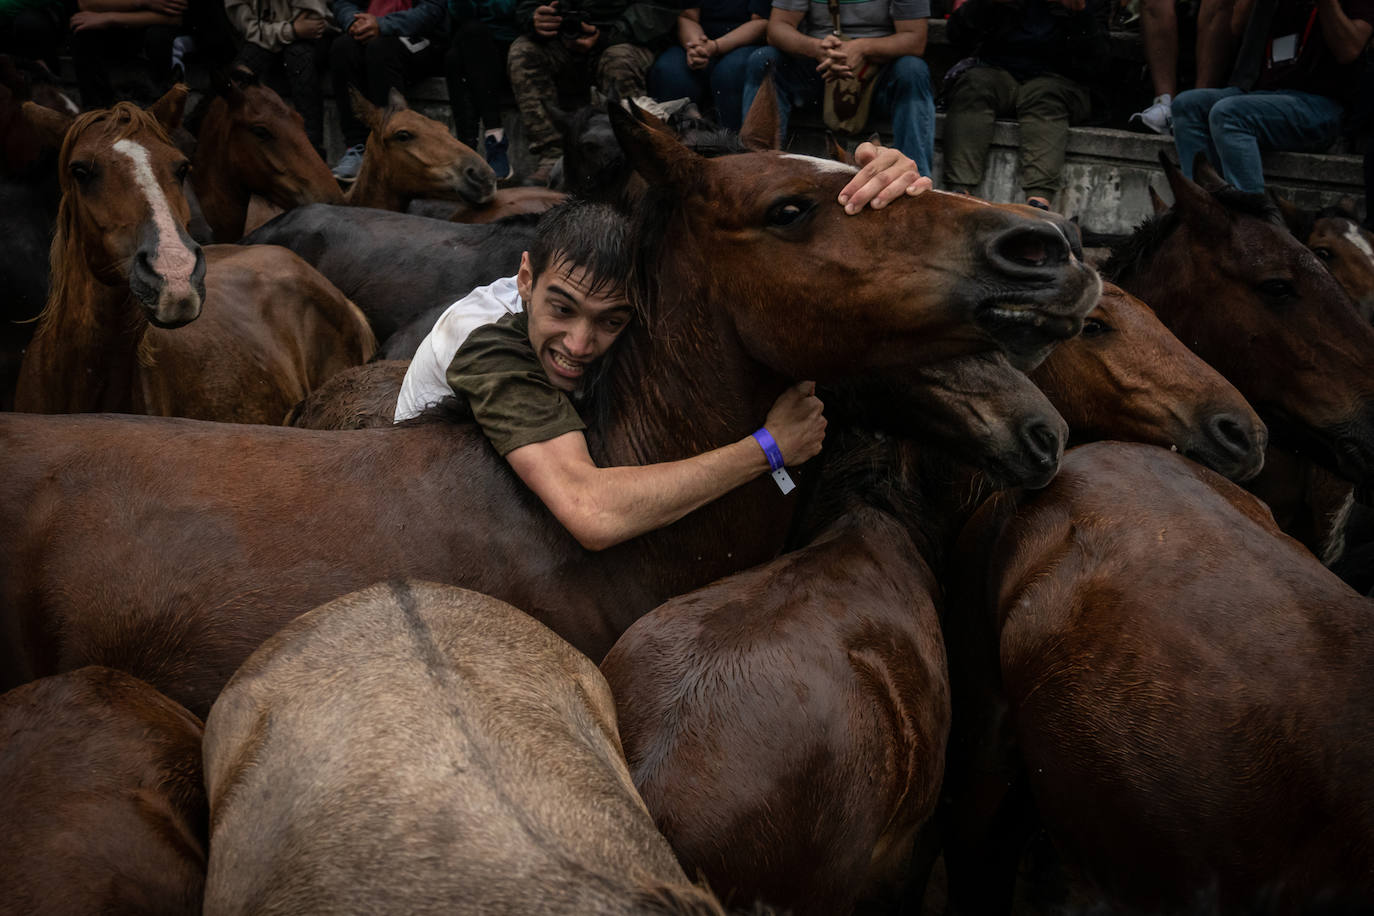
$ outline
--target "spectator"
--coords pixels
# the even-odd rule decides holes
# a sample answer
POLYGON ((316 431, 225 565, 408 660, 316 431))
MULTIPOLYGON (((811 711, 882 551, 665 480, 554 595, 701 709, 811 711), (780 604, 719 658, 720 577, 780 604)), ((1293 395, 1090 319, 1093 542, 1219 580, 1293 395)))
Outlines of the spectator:
POLYGON ((292 102, 303 117, 307 136, 314 147, 324 156, 323 117, 323 100, 320 73, 326 62, 329 45, 325 35, 332 25, 327 0, 225 0, 225 6, 233 28, 245 40, 236 62, 256 74, 265 82, 274 70, 284 69, 288 80, 292 102))
POLYGON ((520 34, 515 19, 515 0, 449 0, 453 39, 445 61, 445 72, 456 135, 461 141, 481 150, 499 180, 509 179, 513 173, 508 140, 504 132, 501 116, 501 98, 508 85, 507 66, 512 44, 520 34))
POLYGON ((134 57, 141 50, 145 55, 153 82, 154 98, 171 83, 172 44, 182 24, 189 0, 77 0, 78 11, 71 16, 71 49, 82 106, 88 110, 109 107, 116 99, 109 72, 112 61, 134 57))
POLYGON ((349 85, 356 85, 373 105, 386 106, 391 88, 403 92, 408 84, 441 71, 449 27, 444 0, 369 0, 364 9, 352 0, 334 0, 336 22, 343 31, 331 44, 329 55, 334 94, 338 106, 340 125, 347 149, 332 171, 341 180, 350 181, 356 178, 362 162, 368 130, 347 104, 349 85))
POLYGON ((1339 135, 1347 94, 1358 85, 1357 64, 1374 31, 1374 0, 1257 0, 1249 21, 1231 86, 1224 89, 1195 89, 1180 94, 1173 104, 1175 142, 1183 173, 1191 178, 1196 154, 1204 152, 1228 183, 1243 191, 1261 194, 1265 188, 1260 149, 1312 151, 1327 148, 1339 135), (1258 72, 1252 83, 1248 75, 1256 63, 1258 72))
MULTIPOLYGON (((1141 39, 1155 94, 1150 106, 1132 115, 1130 119, 1159 134, 1170 134, 1172 130, 1172 99, 1177 93, 1177 69, 1179 41, 1176 0, 1141 0, 1141 39)), ((1233 15, 1237 7, 1235 0, 1200 0, 1197 15, 1194 88, 1212 88, 1220 86, 1225 78, 1232 57, 1239 28, 1233 28, 1233 15)))
POLYGON ((1015 116, 1019 124, 1021 186, 1031 204, 1047 208, 1060 186, 1070 125, 1087 119, 1093 104, 1087 83, 1106 69, 1111 55, 1105 21, 1110 7, 1107 0, 968 0, 949 17, 947 34, 950 43, 962 53, 977 52, 972 65, 946 86, 945 185, 952 189, 970 191, 982 182, 996 117, 1015 116))
POLYGON ((891 118, 895 147, 916 161, 922 176, 932 171, 935 112, 930 72, 924 59, 930 9, 929 0, 847 0, 839 5, 839 23, 848 41, 834 35, 826 4, 805 0, 773 0, 767 31, 769 46, 754 51, 748 62, 743 103, 746 114, 768 70, 774 72, 782 131, 785 138, 791 108, 818 102, 831 81, 862 78, 874 68, 881 68, 873 105, 891 118))
POLYGON ((63 0, 0 0, 0 51, 22 57, 42 60, 51 68, 56 67, 56 55, 65 35, 65 5, 63 0))
POLYGON ((516 14, 523 34, 512 44, 509 60, 509 74, 531 152, 538 160, 537 170, 529 177, 532 182, 546 182, 562 151, 562 139, 543 104, 559 100, 559 85, 576 87, 580 91, 593 85, 626 99, 647 95, 645 76, 654 58, 653 48, 663 43, 679 10, 646 2, 634 3, 623 0, 520 0, 516 14))
POLYGON ((648 74, 649 94, 661 101, 687 97, 700 104, 710 92, 719 124, 737 131, 742 125, 742 101, 747 63, 751 54, 765 41, 769 11, 768 0, 702 0, 704 5, 684 10, 677 19, 678 45, 668 48, 657 59, 648 74))

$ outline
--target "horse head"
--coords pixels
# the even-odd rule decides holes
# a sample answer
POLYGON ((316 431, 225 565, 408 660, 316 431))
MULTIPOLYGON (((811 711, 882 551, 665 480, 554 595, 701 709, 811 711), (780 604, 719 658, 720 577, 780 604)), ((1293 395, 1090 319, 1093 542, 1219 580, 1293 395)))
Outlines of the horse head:
POLYGON ((1086 319, 1080 336, 1059 346, 1030 376, 1064 415, 1076 441, 1110 439, 1150 443, 1178 451, 1232 479, 1246 479, 1257 473, 1263 464, 1267 430, 1257 414, 1234 387, 1168 331, 1145 303, 1109 282, 1104 284, 1102 297, 1086 319))
POLYGON ((591 104, 568 113, 549 103, 545 103, 546 112, 563 137, 563 188, 572 194, 612 202, 619 199, 632 172, 612 128, 606 104, 595 101, 591 104))
POLYGON ((496 194, 496 177, 490 166, 474 150, 453 137, 443 125, 409 108, 403 96, 393 88, 385 108, 375 106, 352 87, 350 93, 354 111, 370 131, 364 161, 349 199, 352 204, 400 210, 411 200, 421 198, 461 201, 479 206, 489 203, 496 194))
POLYGON ((178 327, 198 318, 205 293, 205 259, 200 247, 185 232, 190 213, 183 187, 191 165, 167 135, 180 121, 188 88, 179 84, 145 111, 127 101, 73 118, 26 102, 24 110, 29 121, 50 137, 62 136, 58 165, 62 196, 53 248, 53 301, 61 301, 65 276, 80 265, 89 269, 98 283, 115 287, 126 284, 143 308, 148 320, 159 327, 178 327))
POLYGON ((342 196, 337 183, 305 134, 303 118, 274 91, 245 70, 216 79, 216 96, 209 104, 201 125, 191 181, 219 238, 236 239, 243 231, 241 213, 238 226, 221 228, 221 221, 211 216, 211 202, 225 196, 244 203, 254 193, 284 210, 312 203, 342 203, 342 196), (210 187, 217 182, 227 187, 210 187))
POLYGON ((1167 157, 1161 157, 1176 203, 1168 212, 1147 222, 1106 267, 1107 275, 1151 304, 1161 319, 1185 344, 1228 379, 1264 417, 1274 441, 1322 463, 1353 482, 1374 481, 1374 328, 1360 317, 1345 292, 1320 259, 1285 228, 1275 207, 1264 196, 1244 194, 1228 187, 1201 158, 1195 169, 1198 181, 1188 180, 1167 157))

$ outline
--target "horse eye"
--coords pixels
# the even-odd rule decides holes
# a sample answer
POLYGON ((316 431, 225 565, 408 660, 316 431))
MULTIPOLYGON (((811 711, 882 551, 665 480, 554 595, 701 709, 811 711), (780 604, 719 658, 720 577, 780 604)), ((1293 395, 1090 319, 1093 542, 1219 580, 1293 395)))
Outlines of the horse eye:
POLYGON ((401 142, 412 140, 414 136, 412 132, 405 130, 398 130, 392 135, 392 139, 401 142))
POLYGON ((88 163, 80 162, 72 162, 69 166, 69 172, 77 182, 84 184, 89 181, 93 174, 93 169, 88 163))
POLYGON ((794 225, 808 215, 814 207, 813 203, 808 200, 794 198, 781 201, 771 206, 766 215, 766 221, 769 226, 776 227, 786 227, 794 225))
POLYGON ((1277 300, 1296 299, 1297 295, 1296 289, 1290 281, 1282 279, 1270 279, 1260 283, 1259 288, 1264 295, 1277 300))
POLYGON ((1330 262, 1334 257, 1333 253, 1330 249, 1323 247, 1318 248, 1314 248, 1313 252, 1317 257, 1325 262, 1330 262))
POLYGON ((191 165, 189 161, 182 161, 175 169, 175 176, 178 182, 184 182, 188 176, 191 169, 191 165))
POLYGON ((1111 329, 1109 325, 1099 319, 1093 318, 1085 318, 1081 333, 1084 337, 1094 337, 1104 334, 1111 329))
POLYGON ((266 140, 272 139, 272 134, 270 130, 264 126, 255 124, 250 126, 249 130, 253 135, 259 139, 266 140))

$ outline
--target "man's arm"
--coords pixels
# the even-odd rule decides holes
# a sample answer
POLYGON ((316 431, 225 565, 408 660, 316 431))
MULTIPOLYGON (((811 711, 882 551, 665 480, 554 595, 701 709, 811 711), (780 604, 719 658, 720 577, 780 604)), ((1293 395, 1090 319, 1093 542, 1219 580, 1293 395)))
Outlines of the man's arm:
POLYGON ((801 31, 801 24, 806 14, 806 10, 786 10, 775 7, 771 9, 766 32, 768 43, 786 53, 818 60, 824 59, 826 52, 822 45, 822 39, 813 38, 801 31))
MULTIPOLYGON (((506 456, 513 469, 572 535, 588 550, 603 550, 636 536, 664 527, 770 470, 768 460, 758 443, 751 437, 688 459, 643 466, 599 468, 590 457, 583 432, 569 432, 548 441, 521 446, 506 456)), ((826 423, 811 382, 789 388, 776 402, 765 422, 788 464, 800 464, 820 451, 826 423)))
POLYGON ((1374 27, 1366 20, 1349 18, 1341 7, 1339 0, 1317 0, 1318 17, 1325 41, 1338 63, 1349 64, 1359 57, 1368 43, 1374 27))

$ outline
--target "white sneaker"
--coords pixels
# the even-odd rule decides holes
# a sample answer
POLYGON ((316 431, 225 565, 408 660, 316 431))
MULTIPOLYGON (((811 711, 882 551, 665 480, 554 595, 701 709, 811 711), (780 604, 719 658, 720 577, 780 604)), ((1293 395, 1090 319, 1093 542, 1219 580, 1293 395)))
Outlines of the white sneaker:
POLYGON ((1168 93, 1155 97, 1151 105, 1142 111, 1132 115, 1128 123, 1133 124, 1137 122, 1155 133, 1163 135, 1172 135, 1172 113, 1171 108, 1172 98, 1168 93))

